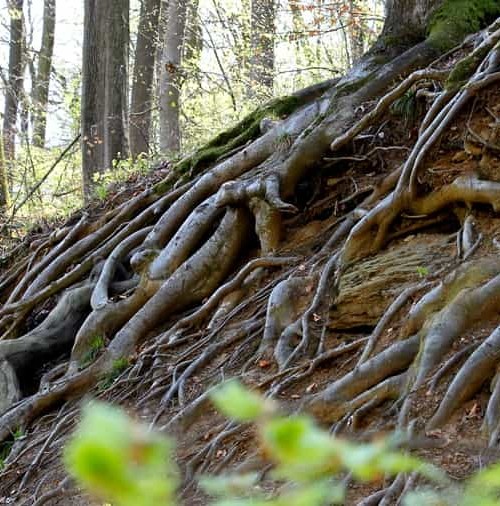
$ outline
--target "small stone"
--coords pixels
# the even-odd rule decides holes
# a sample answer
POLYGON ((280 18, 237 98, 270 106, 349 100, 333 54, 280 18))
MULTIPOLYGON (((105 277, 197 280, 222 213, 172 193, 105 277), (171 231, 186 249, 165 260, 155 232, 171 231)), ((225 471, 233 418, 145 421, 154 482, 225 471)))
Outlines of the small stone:
POLYGON ((306 393, 308 393, 308 394, 314 391, 317 387, 317 383, 311 383, 306 389, 306 393))
POLYGON ((459 163, 465 161, 467 158, 467 153, 464 151, 459 151, 461 152, 457 152, 452 158, 452 162, 457 163, 459 163))
POLYGON ((466 153, 472 156, 479 156, 481 155, 483 151, 483 147, 480 145, 468 141, 464 141, 464 149, 466 153))

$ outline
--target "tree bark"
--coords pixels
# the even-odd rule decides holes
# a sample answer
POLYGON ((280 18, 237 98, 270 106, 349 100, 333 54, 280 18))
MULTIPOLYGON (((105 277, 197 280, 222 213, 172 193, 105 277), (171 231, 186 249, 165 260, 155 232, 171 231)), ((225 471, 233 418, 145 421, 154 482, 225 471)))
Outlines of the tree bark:
MULTIPOLYGON (((20 96, 22 92, 24 67, 23 60, 23 0, 12 0, 9 2, 10 14, 10 31, 9 54, 9 69, 8 84, 5 96, 3 127, 3 156, 6 172, 8 173, 11 164, 15 157, 16 126, 20 96)), ((3 191, 0 197, 0 206, 5 206, 7 202, 7 197, 3 191)))
POLYGON ((275 0, 252 0, 251 9, 251 51, 252 55, 250 59, 250 77, 251 83, 260 86, 271 95, 272 93, 274 78, 274 50, 275 28, 276 5, 275 0))
POLYGON ((198 16, 199 0, 191 0, 187 6, 185 36, 183 47, 183 61, 189 61, 190 65, 193 66, 197 65, 203 48, 203 35, 198 16))
POLYGON ((355 63, 361 59, 365 51, 364 42, 365 44, 365 32, 367 28, 360 14, 362 13, 362 6, 360 0, 349 0, 349 20, 348 31, 351 61, 355 63))
POLYGON ((56 16, 56 0, 45 0, 44 4, 43 25, 42 40, 38 63, 38 68, 33 95, 35 111, 34 116, 33 144, 38 147, 43 148, 45 144, 46 130, 46 121, 51 71, 53 53, 56 16))
POLYGON ((104 121, 103 112, 104 108, 105 60, 103 53, 104 41, 104 32, 103 28, 105 11, 105 3, 101 0, 85 0, 84 9, 84 25, 82 75, 81 120, 82 142, 82 169, 84 197, 87 202, 91 197, 93 184, 93 175, 104 169, 104 121))
POLYGON ((82 77, 82 97, 81 110, 82 132, 82 168, 84 195, 86 202, 92 197, 93 174, 113 167, 113 160, 128 156, 128 55, 129 33, 129 0, 121 0, 111 3, 104 0, 86 0, 84 14, 84 31, 82 77))
POLYGON ((130 117, 130 154, 135 159, 140 153, 148 153, 150 149, 150 133, 154 70, 158 43, 159 17, 161 0, 142 0, 138 31, 132 90, 130 117))
POLYGON ((3 136, 0 130, 0 213, 5 210, 9 209, 11 203, 7 170, 4 156, 3 147, 3 136))
POLYGON ((105 141, 104 162, 106 168, 112 168, 114 160, 127 158, 129 149, 128 134, 128 66, 129 44, 129 0, 116 0, 112 2, 106 2, 107 13, 105 34, 106 40, 105 119, 105 141))
POLYGON ((434 9, 442 3, 441 0, 386 0, 386 17, 382 33, 382 37, 401 37, 404 42, 409 46, 423 39, 425 35, 428 20, 434 9))
POLYGON ((168 4, 168 11, 161 65, 159 98, 160 120, 160 149, 163 153, 178 152, 180 148, 180 128, 179 123, 181 74, 180 67, 183 48, 187 5, 187 0, 171 0, 168 4))

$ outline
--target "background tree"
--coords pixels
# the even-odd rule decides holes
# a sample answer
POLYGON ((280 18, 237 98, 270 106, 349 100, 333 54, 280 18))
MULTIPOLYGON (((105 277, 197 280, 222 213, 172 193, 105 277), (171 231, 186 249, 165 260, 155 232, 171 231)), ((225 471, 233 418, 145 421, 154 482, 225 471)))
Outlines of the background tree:
MULTIPOLYGON (((9 51, 8 80, 5 95, 3 126, 3 158, 5 165, 7 174, 12 168, 11 164, 15 158, 15 146, 17 129, 16 125, 18 116, 18 111, 20 99, 23 91, 24 65, 23 56, 24 52, 23 43, 24 38, 23 33, 23 0, 10 0, 8 4, 10 19, 10 34, 9 51)), ((6 206, 8 198, 3 191, 0 200, 0 205, 6 206)))
POLYGON ((274 78, 274 61, 276 0, 252 0, 251 5, 251 24, 250 29, 251 43, 250 48, 251 54, 249 63, 250 69, 250 90, 254 86, 261 87, 268 95, 272 94, 274 78))
POLYGON ((82 168, 84 193, 87 199, 92 195, 93 177, 96 172, 111 168, 114 160, 128 156, 128 56, 129 34, 129 0, 123 0, 111 3, 101 0, 85 0, 85 7, 82 76, 82 98, 81 107, 82 129, 82 168))
POLYGON ((179 151, 181 143, 181 137, 179 119, 181 103, 181 86, 183 75, 181 68, 185 31, 187 7, 188 0, 170 0, 168 4, 168 9, 160 70, 160 77, 158 98, 159 102, 159 124, 160 150, 164 153, 174 153, 179 151))
POLYGON ((44 0, 43 25, 41 46, 38 57, 38 68, 35 81, 33 83, 33 98, 34 114, 33 137, 33 144, 38 147, 44 147, 46 134, 46 129, 47 111, 50 81, 52 68, 52 62, 56 21, 56 0, 44 0))
POLYGON ((105 97, 105 112, 104 163, 106 168, 111 168, 114 160, 127 158, 129 150, 128 123, 129 71, 129 45, 130 33, 129 22, 130 0, 115 0, 111 2, 106 2, 105 50, 106 56, 105 97))
POLYGON ((153 100, 155 65, 158 45, 159 29, 159 20, 161 0, 142 0, 137 37, 134 70, 131 95, 130 122, 129 132, 130 138, 130 155, 135 158, 142 153, 150 153, 150 135, 153 100))
POLYGON ((358 61, 363 55, 365 51, 365 38, 367 34, 367 29, 366 24, 363 19, 363 2, 356 0, 349 0, 348 6, 349 10, 348 30, 350 47, 350 58, 353 63, 358 61))
POLYGON ((92 195, 93 181, 93 175, 104 169, 104 117, 105 97, 104 93, 105 79, 105 35, 105 2, 101 0, 84 0, 84 19, 82 75, 81 110, 82 164, 83 187, 85 199, 89 199, 92 195))

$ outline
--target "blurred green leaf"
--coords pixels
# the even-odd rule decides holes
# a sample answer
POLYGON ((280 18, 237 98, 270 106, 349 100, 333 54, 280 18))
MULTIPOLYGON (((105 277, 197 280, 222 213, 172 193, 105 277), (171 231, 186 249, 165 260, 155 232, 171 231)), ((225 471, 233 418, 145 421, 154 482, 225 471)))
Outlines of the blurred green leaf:
MULTIPOLYGON (((448 502, 443 495, 433 490, 429 489, 422 489, 410 492, 405 495, 403 502, 404 506, 455 506, 459 503, 455 502, 448 502)), ((452 501, 456 500, 456 497, 451 496, 452 501)))
POLYGON ((84 408, 81 422, 73 437, 65 448, 64 457, 67 469, 81 484, 94 493, 118 506, 158 506, 158 504, 174 504, 174 493, 177 483, 176 473, 171 463, 171 446, 165 438, 132 421, 124 412, 117 408, 105 404, 92 402, 84 408))
POLYGON ((200 478, 200 484, 202 487, 208 494, 216 496, 246 496, 252 488, 257 484, 259 474, 255 473, 249 473, 245 474, 237 474, 211 477, 207 476, 200 478))
POLYGON ((329 480, 322 480, 314 483, 306 485, 289 487, 290 489, 276 497, 272 497, 267 499, 254 497, 246 499, 226 499, 216 502, 214 506, 329 506, 335 504, 341 504, 344 499, 344 494, 342 486, 329 480))
POLYGON ((340 466, 339 451, 344 444, 330 437, 326 432, 318 428, 308 416, 292 416, 272 419, 262 429, 263 443, 266 451, 279 465, 275 473, 277 476, 298 481, 310 480, 311 478, 338 471, 340 466))
POLYGON ((212 393, 211 398, 218 409, 227 416, 235 420, 242 422, 253 421, 272 410, 272 403, 259 395, 242 386, 239 382, 232 380, 223 384, 212 393))

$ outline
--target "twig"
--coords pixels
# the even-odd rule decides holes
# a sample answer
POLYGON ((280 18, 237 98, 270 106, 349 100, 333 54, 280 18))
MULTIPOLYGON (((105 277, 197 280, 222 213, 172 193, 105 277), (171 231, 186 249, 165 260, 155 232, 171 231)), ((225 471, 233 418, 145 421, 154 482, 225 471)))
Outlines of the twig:
POLYGON ((68 152, 72 149, 79 140, 81 136, 80 132, 67 147, 63 151, 58 157, 41 179, 36 183, 22 202, 14 207, 9 220, 12 220, 21 207, 27 202, 38 189, 46 180, 52 172, 64 158, 68 152))

